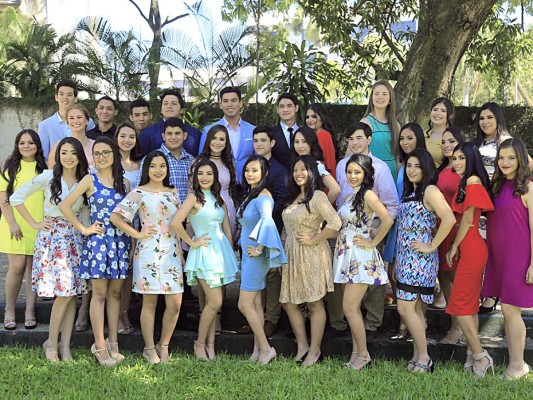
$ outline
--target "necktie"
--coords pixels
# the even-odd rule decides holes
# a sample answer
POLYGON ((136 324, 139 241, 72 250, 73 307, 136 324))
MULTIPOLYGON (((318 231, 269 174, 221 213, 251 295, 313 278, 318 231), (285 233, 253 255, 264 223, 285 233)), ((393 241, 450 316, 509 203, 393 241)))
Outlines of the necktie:
POLYGON ((293 140, 293 129, 294 128, 290 127, 287 129, 289 133, 289 147, 291 147, 293 140))

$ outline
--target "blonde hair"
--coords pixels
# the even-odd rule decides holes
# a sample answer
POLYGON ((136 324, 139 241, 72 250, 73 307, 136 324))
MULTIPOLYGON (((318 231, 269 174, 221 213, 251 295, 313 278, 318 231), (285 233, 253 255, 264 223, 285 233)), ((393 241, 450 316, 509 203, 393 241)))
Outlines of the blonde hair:
POLYGON ((67 113, 67 118, 70 111, 75 110, 80 110, 85 116, 88 122, 90 118, 90 115, 86 107, 81 104, 77 103, 75 103, 68 108, 67 113))

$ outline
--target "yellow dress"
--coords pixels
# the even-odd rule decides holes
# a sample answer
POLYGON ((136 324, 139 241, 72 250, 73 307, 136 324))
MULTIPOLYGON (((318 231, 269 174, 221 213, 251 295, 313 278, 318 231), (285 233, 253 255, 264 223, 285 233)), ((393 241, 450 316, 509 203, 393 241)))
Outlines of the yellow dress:
POLYGON ((298 304, 317 301, 324 297, 326 293, 333 291, 332 261, 330 247, 327 239, 314 246, 299 244, 296 239, 296 234, 305 233, 313 236, 320 232, 323 221, 327 222, 325 227, 338 231, 341 226, 341 221, 337 213, 329 202, 324 192, 316 190, 309 203, 310 213, 303 204, 293 203, 284 210, 282 216, 287 235, 285 246, 288 263, 282 267, 282 279, 280 297, 280 302, 298 304))
MULTIPOLYGON (((14 254, 33 255, 37 232, 23 219, 14 207, 13 211, 15 218, 21 229, 23 234, 23 239, 19 241, 11 238, 9 227, 4 216, 0 217, 0 253, 14 254)), ((42 190, 31 195, 24 203, 34 219, 38 222, 42 220, 44 215, 44 209, 43 205, 44 199, 44 194, 42 190)), ((36 162, 28 162, 21 160, 21 168, 17 175, 13 190, 37 176, 36 166, 36 162)), ((7 191, 8 182, 0 175, 0 191, 7 191)))
POLYGON ((443 158, 443 156, 441 140, 438 139, 436 140, 426 136, 426 146, 432 157, 437 168, 439 167, 442 162, 443 158))

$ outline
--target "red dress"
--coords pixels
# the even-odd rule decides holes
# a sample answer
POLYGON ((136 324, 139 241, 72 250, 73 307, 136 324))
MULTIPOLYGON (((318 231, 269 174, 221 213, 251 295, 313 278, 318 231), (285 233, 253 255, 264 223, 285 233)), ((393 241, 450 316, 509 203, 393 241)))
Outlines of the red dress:
POLYGON ((490 211, 494 209, 493 205, 487 192, 481 184, 472 184, 465 187, 465 200, 461 203, 457 203, 455 195, 452 204, 452 209, 455 213, 459 224, 463 214, 470 206, 475 207, 473 221, 466 235, 459 246, 459 259, 450 297, 446 311, 446 313, 457 316, 464 316, 477 314, 479 310, 479 299, 482 285, 483 273, 488 257, 488 252, 486 243, 479 233, 478 225, 482 211, 490 211))
POLYGON ((328 171, 334 176, 336 172, 336 164, 335 149, 331 135, 328 131, 324 130, 320 130, 317 134, 318 141, 323 153, 324 157, 324 163, 328 171))
MULTIPOLYGON (((445 168, 439 173, 437 186, 442 193, 449 206, 452 207, 452 202, 458 190, 461 178, 452 168, 445 168)), ((439 271, 454 271, 457 267, 457 262, 456 260, 450 268, 446 260, 446 255, 450 249, 456 235, 458 228, 458 224, 455 224, 448 235, 441 244, 438 249, 439 253, 439 271)))

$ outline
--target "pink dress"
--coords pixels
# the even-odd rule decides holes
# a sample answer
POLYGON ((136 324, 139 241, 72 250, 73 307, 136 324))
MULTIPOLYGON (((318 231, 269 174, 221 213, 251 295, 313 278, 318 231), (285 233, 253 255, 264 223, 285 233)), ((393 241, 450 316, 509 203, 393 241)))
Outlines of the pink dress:
POLYGON ((499 297, 502 303, 524 308, 533 307, 533 285, 526 283, 526 275, 531 259, 530 228, 528 210, 524 205, 520 197, 513 197, 514 181, 506 179, 499 193, 494 200, 494 211, 488 214, 487 221, 488 262, 486 269, 482 293, 482 297, 499 297))
MULTIPOLYGON (((452 168, 446 168, 439 173, 437 186, 444 196, 447 203, 451 207, 454 195, 457 193, 461 178, 452 168)), ((458 224, 455 224, 450 232, 438 248, 439 254, 439 271, 452 271, 457 269, 457 261, 455 261, 451 268, 446 261, 446 255, 450 249, 458 229, 458 224)))
POLYGON ((225 202, 228 213, 229 221, 233 237, 235 235, 236 225, 236 212, 234 204, 229 192, 230 183, 230 174, 228 169, 223 163, 220 159, 210 159, 216 164, 218 171, 219 177, 219 181, 221 185, 221 195, 225 202))

